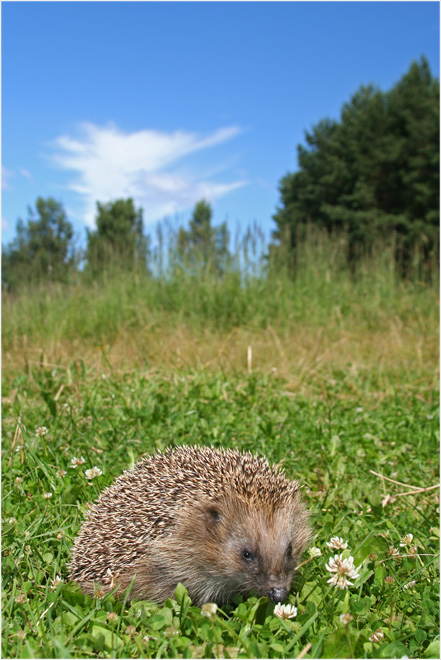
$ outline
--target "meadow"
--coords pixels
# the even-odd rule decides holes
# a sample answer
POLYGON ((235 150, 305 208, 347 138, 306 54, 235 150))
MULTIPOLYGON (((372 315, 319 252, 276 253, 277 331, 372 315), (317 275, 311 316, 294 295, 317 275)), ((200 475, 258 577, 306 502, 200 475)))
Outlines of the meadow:
POLYGON ((403 279, 393 257, 393 245, 382 245, 350 267, 346 263, 344 238, 313 234, 299 248, 295 265, 268 263, 257 240, 242 242, 221 278, 207 268, 185 269, 158 254, 155 273, 149 276, 110 271, 97 281, 50 285, 17 295, 3 294, 2 479, 2 657, 93 657, 430 658, 439 658, 439 462, 438 282, 435 265, 428 277, 416 255, 403 279), (240 597, 213 615, 192 605, 182 584, 164 606, 115 599, 113 595, 86 597, 67 577, 70 549, 87 507, 114 478, 148 452, 187 443, 241 448, 282 463, 288 477, 300 479, 311 514, 314 550, 306 553, 287 602, 297 608, 294 618, 280 618, 266 598, 240 597), (353 558, 358 577, 341 590, 330 584, 329 559, 340 552, 353 558), (86 471, 96 466, 101 474, 88 480, 86 471), (335 536, 347 547, 337 550, 335 536))

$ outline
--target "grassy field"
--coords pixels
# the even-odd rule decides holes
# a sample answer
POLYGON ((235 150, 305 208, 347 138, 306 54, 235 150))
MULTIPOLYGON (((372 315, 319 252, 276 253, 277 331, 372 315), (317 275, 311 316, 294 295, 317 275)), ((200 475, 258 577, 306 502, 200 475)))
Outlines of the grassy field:
POLYGON ((160 277, 107 276, 99 285, 76 283, 3 299, 2 570, 2 657, 172 657, 439 658, 439 504, 439 466, 438 290, 414 277, 401 281, 386 250, 360 263, 356 272, 349 272, 341 256, 342 245, 317 239, 305 246, 294 280, 282 270, 267 273, 258 257, 255 268, 231 267, 220 284, 211 274, 168 271, 160 277), (321 551, 321 556, 306 554, 288 601, 298 609, 294 619, 280 619, 267 599, 239 598, 209 619, 190 603, 183 587, 163 606, 137 601, 129 605, 110 596, 90 598, 66 580, 70 549, 89 501, 145 453, 186 442, 251 450, 283 464, 287 475, 303 482, 314 531, 312 545, 321 551), (359 575, 353 585, 340 591, 328 583, 327 561, 337 552, 326 545, 336 535, 348 543, 343 556, 352 556, 359 575), (97 466, 103 474, 89 481, 84 471, 97 466), (84 458, 84 463, 71 467, 73 458, 84 458))

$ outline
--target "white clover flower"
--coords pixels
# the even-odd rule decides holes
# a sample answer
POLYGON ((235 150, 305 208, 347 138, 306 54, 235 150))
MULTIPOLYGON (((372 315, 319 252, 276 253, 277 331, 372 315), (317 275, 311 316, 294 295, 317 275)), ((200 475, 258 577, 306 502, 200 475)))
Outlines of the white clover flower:
POLYGON ((16 518, 15 517, 11 517, 8 519, 8 523, 11 524, 16 524, 17 522, 16 518))
POLYGON ((330 542, 325 543, 332 549, 335 550, 343 550, 348 548, 348 542, 344 542, 342 538, 340 537, 335 536, 330 539, 330 542))
POLYGON ((59 468, 56 473, 58 477, 62 478, 65 477, 66 473, 65 469, 59 468))
POLYGON ((44 426, 36 428, 36 432, 35 433, 36 437, 41 437, 45 436, 48 432, 48 431, 47 427, 44 426))
POLYGON ((349 586, 353 586, 353 583, 347 578, 355 579, 359 577, 358 568, 354 568, 354 558, 351 556, 345 559, 344 560, 342 554, 336 554, 333 558, 331 557, 326 565, 326 569, 330 572, 335 574, 327 582, 341 589, 343 589, 349 586))
POLYGON ((51 492, 44 492, 43 494, 43 498, 46 499, 50 499, 53 495, 53 493, 51 492))
POLYGON ((356 410, 357 413, 361 413, 363 412, 363 408, 361 407, 357 407, 356 410))
POLYGON ((76 468, 76 467, 85 463, 85 459, 82 457, 80 458, 74 457, 71 459, 70 466, 72 468, 76 468))
POLYGON ((288 604, 283 605, 279 602, 274 609, 274 614, 280 618, 285 620, 287 619, 291 619, 297 616, 297 609, 294 605, 288 604))
POLYGON ((339 618, 340 618, 340 622, 344 624, 344 625, 348 625, 353 619, 353 617, 348 611, 347 613, 341 614, 339 618))
POLYGON ((384 632, 380 629, 378 629, 373 633, 369 636, 370 641, 378 643, 384 638, 384 632))
POLYGON ((15 597, 14 601, 19 604, 23 603, 27 601, 27 599, 26 595, 22 592, 15 597))
POLYGON ((400 547, 404 547, 411 544, 413 539, 413 534, 411 533, 406 534, 401 540, 400 545, 400 547))
POLYGON ((201 615, 203 616, 211 619, 215 617, 218 609, 218 607, 216 603, 206 602, 208 603, 203 604, 201 610, 201 615))
POLYGON ((63 582, 62 578, 57 574, 54 579, 51 580, 51 590, 56 590, 59 585, 63 582))
POLYGON ((389 547, 388 556, 395 557, 399 556, 400 552, 393 546, 391 546, 389 547))
POLYGON ((321 550, 317 547, 310 547, 309 550, 310 557, 314 558, 319 557, 322 555, 321 550))
POLYGON ((102 471, 96 466, 92 468, 85 471, 85 473, 86 479, 91 480, 98 476, 102 475, 102 471))
POLYGON ((407 590, 410 589, 414 588, 417 582, 414 580, 412 580, 405 584, 403 588, 407 590))

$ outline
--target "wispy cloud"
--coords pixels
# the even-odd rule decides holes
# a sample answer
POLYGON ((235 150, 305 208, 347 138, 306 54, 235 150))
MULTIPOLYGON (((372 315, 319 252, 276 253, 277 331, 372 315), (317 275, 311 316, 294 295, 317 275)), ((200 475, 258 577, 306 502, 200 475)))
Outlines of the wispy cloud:
POLYGON ((68 188, 80 196, 84 204, 84 219, 89 226, 93 224, 97 200, 105 202, 122 197, 133 197, 136 203, 144 208, 144 217, 147 223, 189 208, 202 197, 212 201, 243 185, 246 181, 240 180, 225 182, 212 181, 209 177, 198 175, 197 169, 180 169, 176 167, 177 161, 185 156, 223 143, 239 134, 240 130, 237 126, 222 128, 205 137, 181 131, 167 133, 150 130, 143 130, 127 134, 113 125, 102 127, 89 123, 80 124, 80 133, 78 137, 60 136, 54 142, 53 160, 63 169, 76 173, 76 177, 68 183, 68 188))
POLYGON ((12 176, 13 176, 13 172, 12 172, 2 165, 1 174, 1 188, 4 190, 9 190, 10 188, 9 181, 12 176))
POLYGON ((24 177, 31 181, 33 181, 33 178, 31 174, 27 169, 23 168, 20 169, 20 174, 24 177))

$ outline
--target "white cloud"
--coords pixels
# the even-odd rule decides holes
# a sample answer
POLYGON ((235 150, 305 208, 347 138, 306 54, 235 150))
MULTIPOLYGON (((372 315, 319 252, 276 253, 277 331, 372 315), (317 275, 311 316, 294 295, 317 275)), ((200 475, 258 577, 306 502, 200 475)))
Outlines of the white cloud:
POLYGON ((242 180, 223 183, 215 182, 193 171, 176 169, 175 164, 180 158, 222 143, 237 135, 241 130, 234 126, 219 129, 206 137, 180 131, 165 133, 152 130, 143 130, 131 133, 124 133, 114 126, 100 127, 90 123, 80 125, 80 137, 60 136, 54 142, 55 153, 52 157, 60 168, 78 173, 76 177, 67 186, 82 198, 84 205, 84 218, 89 226, 93 225, 97 200, 104 203, 122 197, 132 197, 144 210, 144 218, 147 223, 189 208, 202 197, 212 201, 245 184, 242 180))
POLYGON ((9 170, 5 167, 2 164, 1 181, 1 188, 4 190, 10 190, 9 179, 13 176, 13 172, 9 170))
POLYGON ((20 170, 20 174, 31 181, 33 181, 33 178, 30 172, 24 168, 21 168, 20 170))

